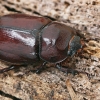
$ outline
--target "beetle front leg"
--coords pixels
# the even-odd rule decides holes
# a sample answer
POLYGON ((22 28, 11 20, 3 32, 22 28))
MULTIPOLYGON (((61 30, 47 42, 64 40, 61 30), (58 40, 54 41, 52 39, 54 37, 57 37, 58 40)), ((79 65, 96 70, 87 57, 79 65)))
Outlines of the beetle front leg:
POLYGON ((68 74, 69 73, 73 73, 71 74, 75 75, 80 73, 76 70, 64 67, 65 66, 61 66, 60 62, 59 64, 56 64, 56 68, 57 68, 61 71, 68 74))

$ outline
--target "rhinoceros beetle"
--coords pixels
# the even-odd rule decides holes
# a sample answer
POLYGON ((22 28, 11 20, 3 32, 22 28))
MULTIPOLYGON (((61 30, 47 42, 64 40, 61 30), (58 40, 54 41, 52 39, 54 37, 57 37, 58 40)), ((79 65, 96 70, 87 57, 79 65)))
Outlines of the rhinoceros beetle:
POLYGON ((37 68, 37 74, 42 69, 45 64, 49 62, 51 63, 55 63, 56 67, 60 69, 62 71, 66 72, 66 69, 62 68, 60 63, 65 60, 68 56, 72 56, 80 49, 82 45, 81 46, 80 38, 77 34, 76 30, 62 23, 56 22, 58 21, 53 21, 50 19, 46 17, 42 17, 32 16, 24 14, 8 14, 10 15, 6 15, 0 18, 0 59, 4 61, 9 62, 15 65, 16 66, 11 66, 7 68, 0 70, 0 73, 2 73, 10 70, 15 68, 18 63, 18 65, 27 64, 25 65, 30 64, 40 61, 38 60, 43 60, 44 62, 41 67, 40 66, 38 70, 37 68))

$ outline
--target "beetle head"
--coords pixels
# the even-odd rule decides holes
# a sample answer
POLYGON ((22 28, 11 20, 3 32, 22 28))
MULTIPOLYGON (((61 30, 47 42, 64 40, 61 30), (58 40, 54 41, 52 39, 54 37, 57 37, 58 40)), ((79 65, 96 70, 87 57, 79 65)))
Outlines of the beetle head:
POLYGON ((67 51, 68 56, 73 56, 78 50, 82 48, 81 41, 80 42, 80 37, 79 36, 76 36, 72 37, 72 38, 69 43, 68 53, 67 51))

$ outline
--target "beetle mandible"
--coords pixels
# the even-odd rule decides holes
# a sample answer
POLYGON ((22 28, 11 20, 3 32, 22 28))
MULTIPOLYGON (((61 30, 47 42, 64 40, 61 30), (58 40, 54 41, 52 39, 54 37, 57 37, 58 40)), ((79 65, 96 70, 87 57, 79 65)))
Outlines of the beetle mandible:
POLYGON ((10 70, 15 68, 17 63, 18 64, 20 65, 23 64, 29 64, 34 63, 39 61, 40 59, 44 61, 43 65, 36 71, 39 72, 47 62, 54 63, 55 63, 56 67, 60 69, 62 71, 66 70, 62 68, 60 63, 65 60, 68 56, 72 56, 80 49, 82 45, 81 44, 80 38, 77 34, 76 30, 62 23, 56 22, 58 21, 53 21, 50 19, 46 17, 28 16, 30 15, 22 14, 8 14, 10 15, 6 15, 0 18, 0 59, 4 61, 11 62, 9 63, 15 64, 15 66, 11 66, 7 68, 0 70, 0 73, 2 73, 10 70))

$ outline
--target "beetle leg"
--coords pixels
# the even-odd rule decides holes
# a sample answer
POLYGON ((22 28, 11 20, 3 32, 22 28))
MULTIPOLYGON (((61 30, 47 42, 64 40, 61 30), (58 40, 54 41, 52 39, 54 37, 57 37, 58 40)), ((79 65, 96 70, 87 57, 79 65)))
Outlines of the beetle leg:
POLYGON ((48 62, 44 62, 37 70, 36 68, 36 72, 37 74, 41 73, 47 63, 48 62))
POLYGON ((15 67, 17 67, 12 65, 8 67, 0 70, 0 73, 3 73, 11 70, 15 68, 15 67))
POLYGON ((80 73, 76 70, 64 67, 65 66, 61 66, 60 62, 59 64, 56 64, 56 68, 60 69, 59 70, 68 74, 69 73, 73 73, 71 74, 75 75, 80 73))
POLYGON ((26 66, 24 65, 12 65, 8 67, 0 70, 0 74, 11 70, 22 66, 26 66))

